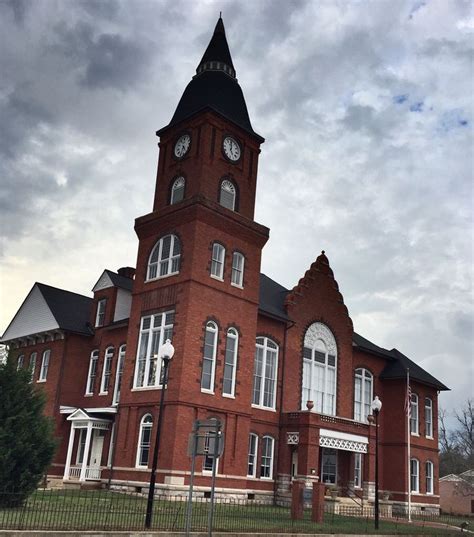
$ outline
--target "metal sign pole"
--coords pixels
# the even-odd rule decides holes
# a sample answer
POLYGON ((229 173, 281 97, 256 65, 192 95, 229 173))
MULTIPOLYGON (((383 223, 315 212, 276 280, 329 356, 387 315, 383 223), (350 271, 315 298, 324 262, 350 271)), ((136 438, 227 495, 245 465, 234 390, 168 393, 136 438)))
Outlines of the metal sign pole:
POLYGON ((193 432, 193 438, 192 461, 190 481, 189 490, 187 510, 186 517, 186 524, 185 526, 186 536, 189 537, 190 533, 191 525, 192 509, 193 487, 194 478, 195 470, 195 465, 197 446, 198 435, 196 429, 193 432))
POLYGON ((208 537, 212 537, 212 529, 214 509, 214 496, 215 492, 216 470, 218 453, 219 447, 220 437, 219 424, 216 422, 214 435, 215 433, 214 448, 213 459, 212 476, 211 491, 210 506, 208 518, 208 537))

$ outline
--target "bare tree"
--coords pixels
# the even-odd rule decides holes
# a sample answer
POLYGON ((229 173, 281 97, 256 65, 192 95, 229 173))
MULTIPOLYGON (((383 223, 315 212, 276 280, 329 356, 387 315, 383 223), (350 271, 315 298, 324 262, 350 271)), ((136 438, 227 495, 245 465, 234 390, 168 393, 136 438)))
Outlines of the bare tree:
POLYGON ((455 443, 462 456, 470 463, 471 468, 473 467, 474 457, 473 449, 474 417, 474 399, 468 399, 464 406, 459 411, 455 411, 454 415, 457 421, 457 427, 454 433, 455 443))

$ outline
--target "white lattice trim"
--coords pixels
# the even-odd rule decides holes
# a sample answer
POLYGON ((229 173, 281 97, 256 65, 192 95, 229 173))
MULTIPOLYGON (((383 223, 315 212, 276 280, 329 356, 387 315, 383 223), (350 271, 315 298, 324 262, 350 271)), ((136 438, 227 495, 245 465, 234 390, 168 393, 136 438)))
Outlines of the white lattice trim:
POLYGON ((299 432, 287 432, 287 444, 290 445, 298 445, 299 443, 299 432))
POLYGON ((360 453, 367 453, 368 449, 368 439, 367 437, 323 429, 320 429, 320 436, 319 445, 323 447, 331 448, 360 453))

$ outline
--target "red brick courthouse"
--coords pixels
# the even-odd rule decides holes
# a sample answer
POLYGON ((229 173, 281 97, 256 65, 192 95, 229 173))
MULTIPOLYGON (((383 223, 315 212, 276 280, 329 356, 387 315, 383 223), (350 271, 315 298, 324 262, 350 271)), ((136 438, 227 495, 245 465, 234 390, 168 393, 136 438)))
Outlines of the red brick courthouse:
MULTIPOLYGON (((258 161, 263 138, 253 130, 228 47, 223 24, 220 18, 211 40, 168 125, 156 133, 161 138, 153 211, 136 219, 135 228, 139 241, 136 269, 105 270, 94 285, 90 298, 36 282, 1 339, 14 350, 10 355, 21 367, 30 367, 34 384, 48 394, 47 413, 54 417, 60 446, 49 474, 68 482, 109 481, 116 487, 147 488, 160 395, 161 365, 154 355, 168 337, 176 349, 170 368, 157 480, 159 489, 173 495, 185 492, 189 481, 190 460, 187 454, 188 437, 195 419, 219 418, 224 424, 225 448, 217 469, 218 495, 282 501, 290 496, 292 478, 324 482, 342 497, 356 495, 374 500, 375 425, 369 424, 370 404, 376 394, 384 402, 380 417, 380 488, 400 510, 407 501, 407 484, 410 471, 413 505, 439 508, 437 395, 445 386, 396 349, 385 350, 356 333, 327 256, 322 252, 295 286, 288 290, 260 271, 262 250, 269 237, 269 229, 254 221, 258 161), (412 387, 411 464, 407 462, 407 423, 404 407, 408 366, 412 387)), ((209 491, 212 459, 200 457, 196 477, 198 495, 209 491)))

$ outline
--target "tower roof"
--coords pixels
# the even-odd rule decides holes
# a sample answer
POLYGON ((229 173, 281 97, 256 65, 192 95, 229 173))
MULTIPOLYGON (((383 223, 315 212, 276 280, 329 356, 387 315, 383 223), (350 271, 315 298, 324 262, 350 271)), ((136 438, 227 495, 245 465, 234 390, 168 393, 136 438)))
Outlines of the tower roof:
POLYGON ((217 22, 213 35, 196 70, 196 74, 186 88, 180 100, 170 123, 165 127, 156 132, 158 136, 167 129, 200 112, 210 109, 239 126, 262 142, 264 139, 253 130, 242 90, 238 83, 225 33, 224 25, 221 16, 217 22))

